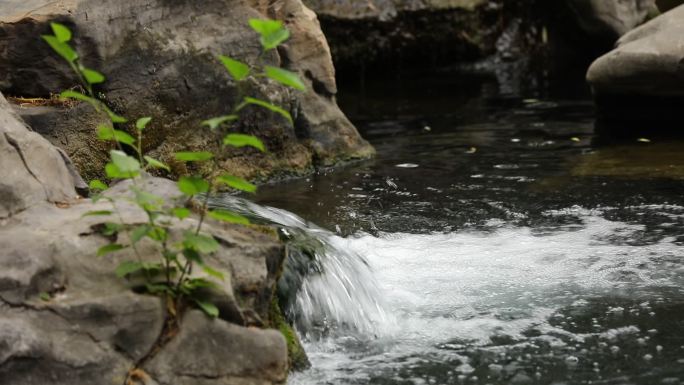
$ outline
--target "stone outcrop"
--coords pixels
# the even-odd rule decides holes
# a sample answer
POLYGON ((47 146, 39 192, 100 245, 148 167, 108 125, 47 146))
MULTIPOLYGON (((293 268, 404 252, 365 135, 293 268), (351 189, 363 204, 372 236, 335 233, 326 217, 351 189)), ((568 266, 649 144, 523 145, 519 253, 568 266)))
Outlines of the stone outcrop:
POLYGON ((577 22, 582 29, 588 34, 596 39, 613 42, 623 35, 644 22, 651 16, 658 12, 654 0, 631 0, 627 1, 619 0, 567 0, 568 4, 575 14, 577 22))
MULTIPOLYGON (((211 0, 200 3, 193 1, 134 0, 124 4, 117 0, 35 1, 5 0, 0 7, 0 90, 10 95, 26 97, 46 97, 77 84, 68 67, 40 39, 41 34, 49 33, 49 21, 59 21, 74 30, 74 45, 86 59, 85 64, 104 73, 108 80, 100 89, 113 109, 132 119, 144 116, 154 117, 145 141, 146 151, 162 160, 170 161, 172 151, 212 148, 215 143, 199 125, 202 120, 228 113, 241 95, 216 57, 225 54, 250 63, 257 63, 260 52, 258 37, 247 25, 248 18, 282 18, 292 32, 291 40, 278 51, 271 51, 262 59, 267 63, 299 71, 309 90, 295 93, 267 80, 253 81, 245 92, 283 106, 295 117, 294 127, 277 115, 250 107, 235 130, 259 136, 266 144, 270 152, 265 158, 250 150, 234 151, 225 163, 224 168, 246 177, 261 178, 306 172, 316 165, 329 165, 342 160, 367 157, 374 152, 335 104, 336 83, 328 46, 320 30, 316 16, 298 0, 268 1, 211 0)), ((36 126, 50 132, 47 137, 66 150, 87 177, 94 176, 102 167, 102 149, 92 145, 92 137, 83 134, 99 121, 97 116, 88 116, 67 106, 54 106, 38 111, 25 107, 19 111, 36 126)), ((180 166, 173 171, 177 175, 187 172, 180 166)))
MULTIPOLYGON (((112 209, 107 200, 77 199, 65 158, 48 142, 32 131, 18 118, 0 93, 0 162, 3 166, 0 225, 0 381, 3 385, 59 384, 122 384, 128 377, 130 385, 225 384, 281 384, 285 382, 288 368, 287 344, 280 331, 269 329, 273 294, 285 252, 276 235, 265 230, 229 225, 209 220, 202 229, 220 242, 220 250, 204 260, 224 276, 223 280, 214 279, 216 287, 203 294, 219 308, 220 316, 213 320, 197 310, 184 311, 176 329, 169 329, 169 310, 160 297, 140 293, 141 281, 119 278, 113 273, 120 262, 137 258, 133 250, 124 249, 104 257, 96 257, 96 251, 113 240, 102 232, 104 223, 118 220, 105 216, 84 216, 88 211, 112 209)), ((104 194, 115 199, 118 212, 126 224, 143 224, 147 221, 145 213, 124 198, 131 195, 130 182, 120 182, 104 194)), ((139 181, 137 187, 173 201, 181 196, 174 182, 158 177, 139 181)), ((144 240, 137 244, 138 255, 143 262, 156 262, 160 255, 154 243, 144 240)), ((197 217, 190 218, 170 224, 170 240, 179 240, 183 230, 197 226, 197 217)), ((123 232, 115 237, 128 237, 123 232)))
POLYGON ((643 121, 664 120, 681 121, 681 106, 684 99, 684 6, 680 6, 662 15, 625 35, 618 41, 617 48, 598 59, 591 66, 587 74, 587 78, 593 89, 602 115, 609 120, 639 124, 643 121))

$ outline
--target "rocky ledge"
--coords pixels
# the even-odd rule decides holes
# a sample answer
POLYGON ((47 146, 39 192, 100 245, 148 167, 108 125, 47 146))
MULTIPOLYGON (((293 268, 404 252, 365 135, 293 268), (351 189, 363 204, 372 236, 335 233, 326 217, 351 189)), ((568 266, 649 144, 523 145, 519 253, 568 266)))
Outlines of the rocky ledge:
POLYGON ((50 104, 51 95, 79 84, 69 69, 39 37, 50 32, 49 21, 61 22, 74 30, 76 48, 86 59, 84 64, 103 72, 108 80, 99 90, 116 112, 131 118, 151 115, 154 119, 144 145, 146 152, 173 165, 172 176, 183 175, 188 171, 173 162, 172 152, 212 148, 214 144, 198 125, 203 119, 228 114, 240 94, 216 57, 222 53, 253 64, 261 59, 267 64, 282 66, 299 73, 307 85, 307 92, 290 92, 270 81, 254 81, 246 92, 285 107, 295 118, 294 127, 277 115, 251 108, 236 130, 258 136, 266 143, 270 153, 265 157, 248 150, 234 152, 223 167, 240 176, 261 179, 309 172, 314 166, 327 166, 346 160, 371 156, 374 150, 360 135, 336 105, 335 96, 337 91, 330 51, 315 14, 298 0, 268 1, 211 0, 199 3, 195 1, 135 0, 123 3, 117 0, 3 0, 0 6, 0 90, 7 96, 44 99, 46 103, 22 103, 19 113, 39 132, 56 145, 64 149, 87 179, 98 177, 107 158, 107 149, 95 141, 92 131, 103 119, 85 106, 50 104), (283 48, 261 57, 258 37, 248 26, 248 19, 266 17, 283 20, 291 33, 291 38, 283 48))
MULTIPOLYGON (((101 230, 110 218, 83 215, 89 211, 110 209, 110 202, 78 198, 74 187, 77 183, 63 154, 46 140, 26 126, 0 94, 0 225, 0 383, 8 385, 53 384, 171 385, 188 384, 283 384, 288 373, 288 343, 281 332, 270 328, 288 329, 273 311, 274 290, 284 257, 284 248, 273 231, 266 228, 229 225, 209 220, 202 229, 220 242, 220 249, 206 261, 224 276, 222 280, 210 277, 216 285, 203 294, 219 308, 219 318, 211 318, 198 310, 170 307, 158 296, 142 294, 142 283, 117 277, 115 270, 119 263, 134 257, 128 248, 103 257, 96 257, 97 250, 113 240, 101 230)), ((138 187, 163 197, 169 202, 181 195, 172 181, 159 178, 146 178, 138 187)), ((145 213, 126 199, 116 199, 116 205, 123 221, 130 224, 148 223, 145 213)), ((142 261, 155 261, 159 254, 154 243, 141 240, 137 249, 142 261)), ((129 182, 120 182, 105 193, 110 198, 130 196, 129 182)), ((173 240, 198 219, 192 217, 171 225, 170 235, 173 240)))

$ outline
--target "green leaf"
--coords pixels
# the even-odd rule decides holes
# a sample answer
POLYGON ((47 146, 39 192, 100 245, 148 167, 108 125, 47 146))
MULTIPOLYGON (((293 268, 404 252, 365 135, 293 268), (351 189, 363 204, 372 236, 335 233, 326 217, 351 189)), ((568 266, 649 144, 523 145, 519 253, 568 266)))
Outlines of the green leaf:
POLYGON ((175 208, 172 210, 172 214, 179 219, 182 219, 180 220, 187 218, 190 214, 190 210, 186 208, 181 208, 175 208))
POLYGON ((72 34, 69 28, 59 23, 52 22, 50 25, 53 32, 55 36, 60 42, 65 43, 71 40, 72 36, 72 34))
POLYGON ((119 264, 115 270, 115 274, 120 278, 123 278, 128 275, 139 271, 143 269, 144 265, 141 263, 133 261, 125 261, 119 264))
POLYGON ((56 36, 48 35, 43 35, 42 37, 50 46, 55 52, 70 63, 72 63, 78 59, 78 54, 72 49, 70 45, 66 43, 59 40, 56 36))
POLYGON ((134 146, 136 141, 131 135, 123 131, 117 130, 103 125, 99 125, 97 129, 97 134, 99 139, 105 141, 112 140, 129 145, 134 146))
POLYGON ((169 166, 155 159, 148 156, 144 156, 144 158, 149 166, 159 169, 163 169, 170 172, 171 170, 169 166))
POLYGON ((229 211, 223 210, 214 210, 208 212, 208 216, 217 220, 225 222, 244 225, 248 225, 250 222, 247 218, 229 211))
POLYGON ((280 21, 264 19, 250 19, 249 24, 256 32, 260 34, 260 41, 264 50, 269 50, 275 48, 280 44, 289 38, 289 31, 283 27, 283 23, 280 21))
POLYGON ((96 179, 97 180, 92 180, 89 184, 89 188, 92 190, 96 190, 100 191, 105 190, 109 187, 106 184, 101 181, 96 179))
POLYGON ((224 280, 225 278, 224 274, 223 273, 212 268, 206 265, 202 264, 201 266, 203 271, 209 275, 220 280, 224 280))
POLYGON ((217 181, 235 189, 247 192, 254 193, 257 189, 255 185, 247 181, 242 178, 230 175, 222 175, 217 178, 217 181))
POLYGON ((153 240, 160 242, 162 242, 166 241, 168 237, 168 233, 167 232, 164 228, 158 227, 153 227, 147 235, 153 240))
POLYGON ((236 81, 240 81, 246 78, 249 74, 250 70, 249 66, 239 61, 233 59, 224 55, 220 55, 219 58, 220 60, 231 75, 236 81))
POLYGON ((195 161, 206 161, 211 159, 215 156, 211 152, 203 151, 201 152, 177 152, 174 154, 176 159, 182 161, 186 162, 195 161))
POLYGON ((113 214, 113 212, 108 210, 95 210, 93 211, 89 211, 83 214, 82 217, 93 216, 108 216, 113 214))
POLYGON ((105 80, 105 76, 99 72, 91 69, 85 68, 83 68, 80 70, 84 77, 87 82, 92 85, 92 84, 96 84, 103 83, 105 80))
POLYGON ((207 126, 212 130, 217 128, 221 125, 227 122, 231 122, 237 120, 239 117, 236 115, 224 115, 226 116, 222 116, 206 120, 200 123, 203 124, 201 125, 207 126))
POLYGON ((152 118, 150 117, 142 117, 144 118, 139 118, 136 122, 136 129, 139 131, 141 131, 146 128, 147 125, 151 122, 152 118))
POLYGON ((102 106, 101 102, 95 99, 85 95, 79 92, 71 90, 67 90, 60 93, 60 98, 65 99, 73 99, 89 103, 98 111, 100 111, 102 106))
POLYGON ((217 318, 219 315, 219 311, 217 307, 213 304, 209 302, 202 301, 197 299, 193 299, 193 300, 202 311, 207 315, 212 318, 217 318))
POLYGON ((189 231, 184 234, 184 238, 183 243, 184 247, 188 249, 194 250, 200 253, 205 254, 213 253, 219 249, 219 243, 211 236, 206 235, 202 234, 196 234, 189 231))
POLYGON ((113 123, 126 123, 128 120, 124 117, 118 115, 112 111, 108 107, 103 104, 102 103, 103 108, 113 123))
POLYGON ((171 289, 168 285, 161 283, 154 284, 150 283, 146 283, 145 286, 146 286, 146 290, 151 294, 155 294, 165 293, 171 295, 171 297, 175 297, 175 293, 173 289, 171 289))
POLYGON ((235 147, 239 147, 250 146, 258 149, 263 152, 265 152, 265 147, 262 141, 253 136, 242 134, 229 134, 224 137, 223 144, 235 147))
POLYGON ((98 257, 102 256, 121 250, 125 248, 125 246, 118 244, 108 244, 98 249, 97 254, 98 257))
POLYGON ((111 150, 110 155, 113 163, 122 173, 131 175, 136 174, 140 171, 140 164, 138 160, 131 156, 130 156, 119 150, 111 150))
POLYGON ((180 178, 177 184, 179 188, 182 193, 188 196, 192 196, 198 194, 208 192, 209 188, 209 183, 202 178, 198 177, 191 177, 185 176, 180 178))
POLYGON ((186 259, 186 260, 199 263, 203 261, 201 256, 196 250, 188 248, 186 248, 182 250, 182 253, 186 259))
POLYGON ((265 72, 268 77, 286 86, 288 86, 301 91, 305 91, 306 87, 297 74, 295 73, 281 68, 269 66, 264 66, 265 72))
POLYGON ((287 119, 293 125, 293 120, 289 112, 280 107, 272 104, 266 101, 250 97, 245 97, 245 103, 259 106, 281 115, 287 119))
POLYGON ((110 222, 106 223, 105 222, 105 227, 102 231, 102 234, 106 236, 112 236, 116 234, 121 230, 123 226, 121 224, 110 222))
POLYGON ((51 297, 49 293, 45 292, 40 292, 39 294, 39 298, 43 301, 50 301, 51 297))
POLYGON ((148 225, 139 225, 132 230, 130 235, 132 244, 135 244, 140 241, 140 240, 146 236, 147 236, 150 231, 150 226, 148 225))

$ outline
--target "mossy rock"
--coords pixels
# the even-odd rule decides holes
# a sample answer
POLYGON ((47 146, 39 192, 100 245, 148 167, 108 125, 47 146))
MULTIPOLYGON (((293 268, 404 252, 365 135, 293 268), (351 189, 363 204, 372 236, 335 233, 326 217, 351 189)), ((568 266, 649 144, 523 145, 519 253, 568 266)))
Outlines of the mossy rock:
POLYGON ((293 328, 285 318, 279 305, 277 297, 274 296, 271 302, 270 314, 269 315, 271 327, 280 331, 286 340, 288 351, 288 358, 290 371, 301 371, 309 368, 311 364, 299 338, 293 328))

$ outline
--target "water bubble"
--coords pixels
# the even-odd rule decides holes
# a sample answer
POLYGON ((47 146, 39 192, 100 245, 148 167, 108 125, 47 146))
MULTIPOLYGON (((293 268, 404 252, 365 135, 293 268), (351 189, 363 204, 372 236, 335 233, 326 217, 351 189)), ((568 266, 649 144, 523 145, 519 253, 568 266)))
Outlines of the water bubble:
POLYGON ((649 361, 653 359, 653 356, 650 354, 645 354, 643 357, 644 360, 649 361))
POLYGON ((566 364, 571 365, 577 365, 579 361, 579 360, 577 357, 573 356, 567 356, 565 360, 566 364))

